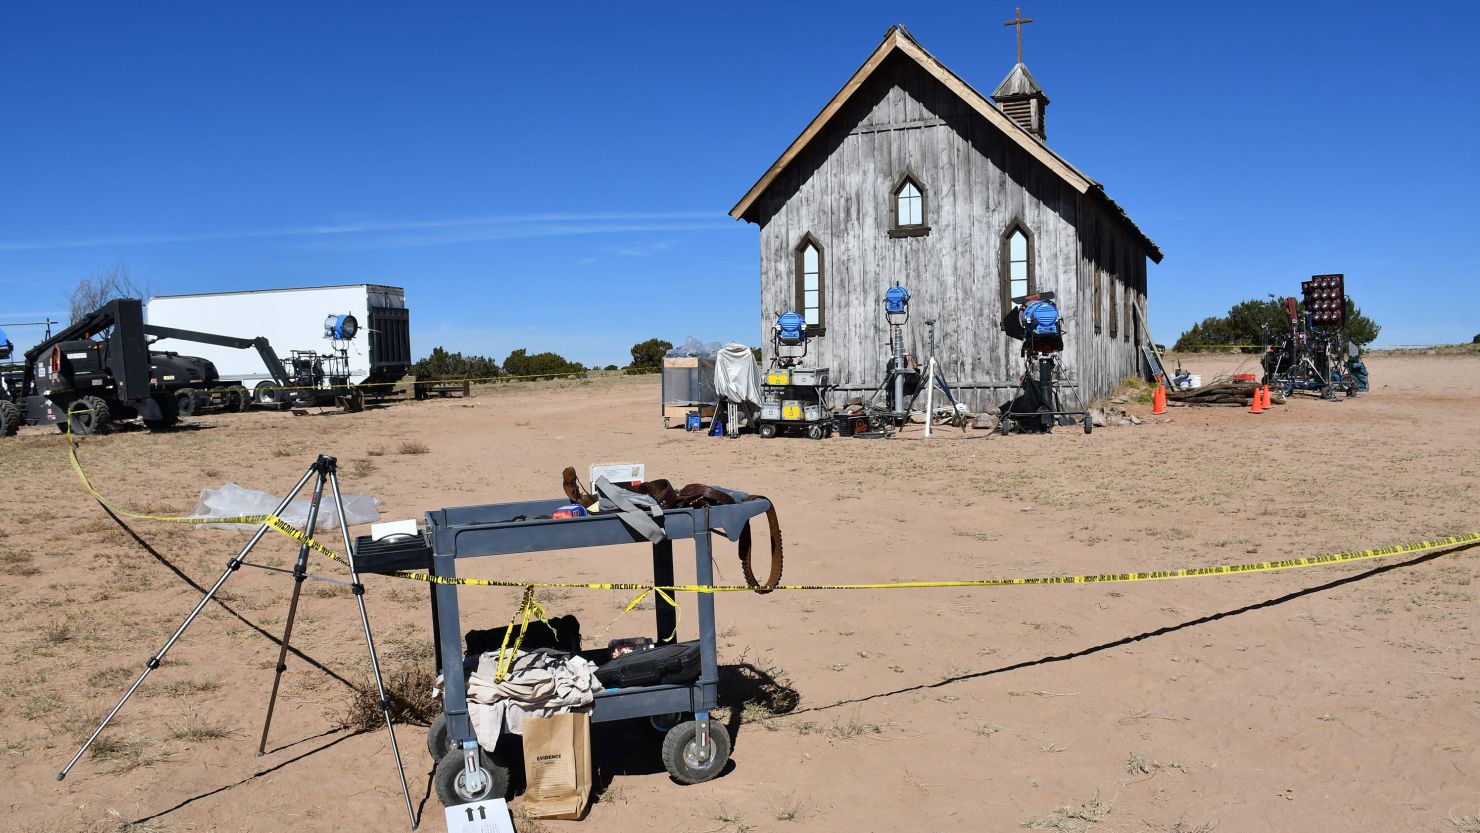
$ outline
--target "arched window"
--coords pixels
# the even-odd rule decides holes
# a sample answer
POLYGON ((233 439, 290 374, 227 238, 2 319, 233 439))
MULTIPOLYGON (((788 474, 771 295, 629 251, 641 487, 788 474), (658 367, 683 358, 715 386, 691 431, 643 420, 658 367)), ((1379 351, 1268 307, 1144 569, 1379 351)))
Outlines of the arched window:
POLYGON ((825 277, 823 252, 819 242, 810 234, 806 234, 796 249, 796 308, 802 314, 810 334, 821 335, 825 326, 824 308, 825 292, 825 277))
POLYGON ((912 237, 927 235, 930 230, 927 224, 928 212, 928 195, 926 189, 912 173, 906 171, 895 184, 891 192, 893 202, 892 209, 892 221, 888 232, 891 237, 912 237))
POLYGON ((901 227, 908 226, 917 226, 923 224, 923 194, 912 180, 907 178, 896 195, 896 225, 901 227))
POLYGON ((1034 272, 1035 265, 1032 239, 1026 228, 1020 224, 1014 223, 1004 236, 1002 242, 1001 266, 1003 301, 1003 310, 1010 308, 1012 298, 1025 296, 1035 291, 1036 283, 1034 272))

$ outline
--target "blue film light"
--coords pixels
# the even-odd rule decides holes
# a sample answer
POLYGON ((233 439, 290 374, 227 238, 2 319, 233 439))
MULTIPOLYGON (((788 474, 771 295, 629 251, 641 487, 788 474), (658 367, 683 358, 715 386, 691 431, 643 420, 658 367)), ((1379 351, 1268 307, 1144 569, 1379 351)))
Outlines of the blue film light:
POLYGON ((330 314, 325 321, 325 337, 337 340, 349 340, 354 338, 358 331, 358 321, 352 314, 336 315, 330 314))
POLYGON ((1051 301, 1039 300, 1031 303, 1024 307, 1022 314, 1024 328, 1038 335, 1055 335, 1059 333, 1059 312, 1056 306, 1051 301))
POLYGON ((786 311, 779 316, 777 325, 778 339, 782 344, 797 344, 802 342, 805 338, 803 330, 806 322, 801 315, 794 311, 786 311))
POLYGON ((902 314, 907 312, 910 294, 908 289, 897 284, 888 288, 885 295, 886 314, 902 314))

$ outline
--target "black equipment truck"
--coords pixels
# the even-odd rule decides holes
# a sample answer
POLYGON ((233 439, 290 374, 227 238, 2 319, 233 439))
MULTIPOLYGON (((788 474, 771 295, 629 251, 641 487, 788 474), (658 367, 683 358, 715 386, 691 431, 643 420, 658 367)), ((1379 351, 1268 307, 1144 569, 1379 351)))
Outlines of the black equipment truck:
POLYGON ((114 422, 139 417, 150 430, 167 429, 205 403, 217 401, 233 410, 243 410, 252 400, 247 390, 239 385, 222 387, 215 365, 205 359, 149 349, 151 339, 170 338, 242 349, 255 348, 280 387, 291 384, 277 355, 266 338, 247 339, 145 324, 142 303, 137 299, 117 299, 83 317, 26 352, 21 371, 3 371, 5 404, 21 409, 21 418, 29 425, 57 424, 61 430, 83 435, 107 432, 114 422))

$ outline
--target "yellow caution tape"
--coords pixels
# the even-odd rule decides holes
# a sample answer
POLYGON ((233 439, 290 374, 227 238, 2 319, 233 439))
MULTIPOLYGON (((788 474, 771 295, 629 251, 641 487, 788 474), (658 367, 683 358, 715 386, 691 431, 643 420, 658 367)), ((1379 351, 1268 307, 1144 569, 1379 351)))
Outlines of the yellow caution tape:
MULTIPOLYGON (((1150 571, 1060 576, 868 583, 776 585, 775 591, 826 591, 964 588, 1113 583, 1174 580, 1308 568, 1435 551, 1480 543, 1480 531, 1385 547, 1271 561, 1150 571)), ((634 582, 539 582, 439 576, 421 572, 399 571, 389 576, 443 585, 522 588, 531 595, 533 588, 611 590, 625 590, 639 593, 624 609, 629 612, 652 593, 671 605, 678 606, 671 594, 679 592, 708 593, 753 592, 757 589, 746 585, 658 584, 634 582)), ((69 435, 69 458, 85 489, 102 504, 120 515, 151 521, 196 524, 218 524, 227 523, 264 524, 299 543, 349 567, 350 561, 272 513, 228 518, 154 515, 118 508, 94 488, 77 457, 75 440, 69 435)))

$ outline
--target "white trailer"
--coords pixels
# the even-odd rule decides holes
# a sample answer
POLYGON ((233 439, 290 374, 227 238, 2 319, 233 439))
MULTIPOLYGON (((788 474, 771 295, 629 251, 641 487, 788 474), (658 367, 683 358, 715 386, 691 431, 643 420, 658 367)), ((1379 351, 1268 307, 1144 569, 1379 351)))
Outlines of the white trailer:
MULTIPOLYGON (((295 353, 329 355, 343 347, 347 361, 348 385, 388 387, 411 371, 409 316, 402 287, 367 284, 348 285, 155 296, 147 304, 148 324, 249 338, 266 337, 278 355, 286 360, 295 353), (359 335, 347 341, 335 341, 326 334, 326 317, 352 314, 359 324, 359 335)), ((272 376, 256 352, 162 339, 152 348, 196 355, 214 362, 222 381, 239 382, 250 390, 261 384, 272 385, 272 376)))

